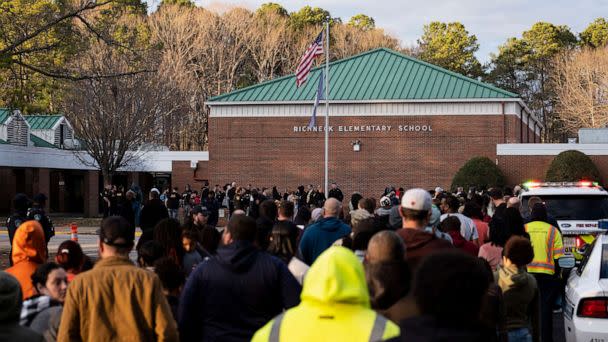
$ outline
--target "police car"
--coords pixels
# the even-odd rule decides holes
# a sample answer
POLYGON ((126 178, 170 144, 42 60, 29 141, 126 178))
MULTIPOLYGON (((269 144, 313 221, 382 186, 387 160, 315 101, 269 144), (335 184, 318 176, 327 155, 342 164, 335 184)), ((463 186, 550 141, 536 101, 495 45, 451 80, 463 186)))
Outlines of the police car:
POLYGON ((601 234, 591 243, 578 267, 571 272, 565 288, 564 315, 564 322, 566 341, 585 341, 608 342, 608 235, 601 234))
POLYGON ((532 197, 540 197, 547 207, 548 215, 555 220, 562 234, 565 253, 574 255, 579 262, 582 258, 585 250, 603 230, 598 228, 598 220, 608 218, 608 192, 594 182, 586 181, 578 182, 528 182, 524 184, 524 190, 520 195, 522 216, 529 217, 529 211, 528 200, 532 197))

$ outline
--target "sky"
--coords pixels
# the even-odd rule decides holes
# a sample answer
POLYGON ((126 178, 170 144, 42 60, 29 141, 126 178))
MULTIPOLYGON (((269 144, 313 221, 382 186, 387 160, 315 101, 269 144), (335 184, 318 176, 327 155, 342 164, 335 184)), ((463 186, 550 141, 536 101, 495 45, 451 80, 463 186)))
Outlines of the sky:
MULTIPOLYGON (((304 6, 321 7, 329 11, 333 17, 340 17, 345 23, 353 15, 362 13, 373 17, 377 27, 382 28, 388 33, 398 38, 404 46, 413 46, 422 33, 424 24, 434 21, 450 22, 455 21, 462 22, 470 33, 476 35, 480 46, 477 56, 482 63, 489 61, 491 53, 497 52, 498 46, 511 37, 520 37, 522 32, 528 29, 537 21, 545 21, 558 25, 568 25, 575 34, 583 31, 596 17, 608 17, 608 0, 420 0, 416 1, 406 0, 378 0, 374 1, 340 0, 272 0, 292 12, 304 6)), ((229 0, 225 1, 209 0, 194 0, 200 6, 220 9, 238 6, 254 9, 269 0, 229 0)), ((150 7, 154 6, 155 0, 149 0, 150 7)))

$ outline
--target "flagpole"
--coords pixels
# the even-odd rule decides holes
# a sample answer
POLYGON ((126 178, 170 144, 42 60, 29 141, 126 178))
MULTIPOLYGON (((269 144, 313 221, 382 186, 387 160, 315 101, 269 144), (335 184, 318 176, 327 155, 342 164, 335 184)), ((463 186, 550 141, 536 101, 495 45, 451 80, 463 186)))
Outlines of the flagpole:
POLYGON ((324 150, 325 154, 324 165, 324 186, 325 196, 328 196, 328 190, 329 180, 328 176, 329 150, 329 36, 329 28, 330 20, 329 15, 326 19, 326 32, 325 36, 326 46, 325 55, 326 59, 325 68, 325 123, 324 131, 325 133, 324 140, 324 150))

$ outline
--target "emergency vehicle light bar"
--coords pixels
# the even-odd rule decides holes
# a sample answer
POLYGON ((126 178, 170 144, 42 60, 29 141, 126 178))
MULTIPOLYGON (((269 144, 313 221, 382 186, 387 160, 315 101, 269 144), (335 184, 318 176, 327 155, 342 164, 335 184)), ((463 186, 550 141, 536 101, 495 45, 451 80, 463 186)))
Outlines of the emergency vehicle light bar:
POLYGON ((600 183, 596 182, 587 181, 569 182, 544 182, 530 181, 523 184, 524 187, 530 189, 528 188, 551 187, 598 187, 600 183))

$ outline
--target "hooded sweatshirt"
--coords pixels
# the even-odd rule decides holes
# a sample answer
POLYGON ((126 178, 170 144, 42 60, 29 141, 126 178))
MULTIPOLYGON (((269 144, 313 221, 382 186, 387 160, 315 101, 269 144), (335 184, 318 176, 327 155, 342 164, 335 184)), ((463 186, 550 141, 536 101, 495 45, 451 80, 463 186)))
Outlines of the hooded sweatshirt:
POLYGON ((534 340, 538 340, 539 317, 540 313, 539 304, 539 290, 535 278, 526 271, 525 267, 519 269, 515 264, 508 267, 498 266, 495 277, 503 293, 503 297, 506 319, 506 326, 507 330, 511 330, 521 328, 529 328, 534 340))
MULTIPOLYGON (((382 331, 382 341, 399 335, 399 328, 394 324, 370 309, 370 301, 362 265, 351 251, 343 247, 334 246, 322 253, 310 269, 304 282, 300 305, 287 311, 282 317, 279 333, 279 341, 369 341, 372 329, 376 320, 385 321, 382 331)), ((269 322, 253 336, 252 342, 268 341, 274 323, 276 319, 269 322)))
POLYGON ((250 241, 236 241, 228 245, 219 247, 216 255, 203 261, 190 275, 181 296, 178 317, 180 336, 183 341, 249 341, 254 332, 279 313, 298 304, 301 287, 281 260, 257 249, 250 241))
POLYGON ((37 267, 45 262, 47 258, 45 237, 41 224, 34 220, 30 220, 21 224, 15 233, 12 246, 12 256, 13 266, 5 270, 14 276, 20 283, 23 295, 23 299, 29 298, 37 293, 32 283, 31 277, 37 267))
POLYGON ((306 264, 311 265, 321 253, 331 246, 335 241, 351 233, 350 227, 342 222, 337 217, 327 217, 320 220, 316 223, 308 227, 304 232, 300 241, 299 249, 303 260, 306 264))
POLYGON ((406 259, 411 271, 415 271, 421 260, 426 256, 430 254, 441 250, 453 248, 452 244, 446 240, 436 237, 434 234, 428 233, 422 230, 409 228, 398 229, 397 233, 403 240, 405 244, 407 253, 406 254, 406 259))

